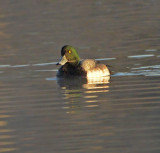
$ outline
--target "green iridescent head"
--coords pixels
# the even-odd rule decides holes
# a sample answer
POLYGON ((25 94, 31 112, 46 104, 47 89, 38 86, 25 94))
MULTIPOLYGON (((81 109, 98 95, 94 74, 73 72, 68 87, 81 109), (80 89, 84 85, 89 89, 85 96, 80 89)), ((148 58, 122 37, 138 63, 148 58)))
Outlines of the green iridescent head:
POLYGON ((68 62, 69 63, 73 65, 75 65, 79 64, 80 60, 80 58, 76 50, 76 49, 69 45, 64 45, 66 46, 63 46, 61 50, 61 54, 62 58, 61 59, 57 64, 58 65, 63 65, 68 62))

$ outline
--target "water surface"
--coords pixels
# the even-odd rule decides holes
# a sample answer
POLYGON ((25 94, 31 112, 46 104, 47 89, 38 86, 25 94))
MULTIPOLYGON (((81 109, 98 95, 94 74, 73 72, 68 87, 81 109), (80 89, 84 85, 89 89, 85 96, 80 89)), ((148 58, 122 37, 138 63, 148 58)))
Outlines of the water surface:
POLYGON ((1 54, 0 59, 0 152, 23 153, 101 153, 160 153, 160 133, 160 67, 160 28, 159 11, 160 1, 156 0, 129 1, 118 2, 113 0, 75 1, 71 0, 55 1, 50 0, 42 1, 28 1, 20 0, 14 1, 6 0, 0 2, 0 50, 1 54), (55 77, 59 67, 55 65, 60 57, 60 48, 67 43, 76 47, 82 59, 87 58, 94 58, 105 64, 108 64, 113 72, 112 77, 92 78, 88 79, 80 78, 60 79, 55 77))

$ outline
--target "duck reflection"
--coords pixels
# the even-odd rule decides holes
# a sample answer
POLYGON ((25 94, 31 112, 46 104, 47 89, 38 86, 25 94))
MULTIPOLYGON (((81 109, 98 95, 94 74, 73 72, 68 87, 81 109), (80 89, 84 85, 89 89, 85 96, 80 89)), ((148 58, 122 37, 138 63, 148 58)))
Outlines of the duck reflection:
POLYGON ((83 107, 90 107, 94 108, 99 106, 99 99, 102 93, 106 92, 105 93, 109 92, 109 88, 110 76, 105 76, 107 77, 92 77, 82 78, 78 77, 66 78, 57 78, 57 82, 61 88, 62 90, 63 97, 65 101, 66 107, 65 105, 64 110, 65 108, 67 113, 73 114, 77 113, 82 110, 83 107))
POLYGON ((104 89, 109 88, 108 83, 109 85, 110 76, 105 76, 107 77, 87 77, 87 83, 83 85, 83 88, 90 89, 101 89, 99 88, 104 89))

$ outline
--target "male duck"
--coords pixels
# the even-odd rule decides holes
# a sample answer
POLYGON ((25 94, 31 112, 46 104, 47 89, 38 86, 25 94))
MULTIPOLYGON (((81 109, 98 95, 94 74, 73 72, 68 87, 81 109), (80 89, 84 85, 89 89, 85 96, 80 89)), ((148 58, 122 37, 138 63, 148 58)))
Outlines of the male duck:
POLYGON ((80 61, 80 58, 76 50, 76 49, 71 46, 67 45, 66 45, 62 47, 61 52, 62 57, 60 61, 56 64, 58 65, 62 65, 58 71, 57 76, 79 76, 92 77, 96 77, 109 76, 110 75, 110 71, 107 66, 98 62, 97 62, 93 59, 87 59, 80 61))

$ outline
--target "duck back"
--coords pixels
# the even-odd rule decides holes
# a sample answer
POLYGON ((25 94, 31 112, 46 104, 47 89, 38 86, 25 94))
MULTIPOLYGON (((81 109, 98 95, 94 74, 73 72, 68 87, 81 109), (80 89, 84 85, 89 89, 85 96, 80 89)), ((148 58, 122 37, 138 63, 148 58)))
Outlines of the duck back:
POLYGON ((110 75, 110 71, 107 67, 106 65, 102 64, 101 64, 93 59, 86 59, 82 61, 81 64, 82 67, 86 73, 87 77, 99 77, 106 76, 110 75))

